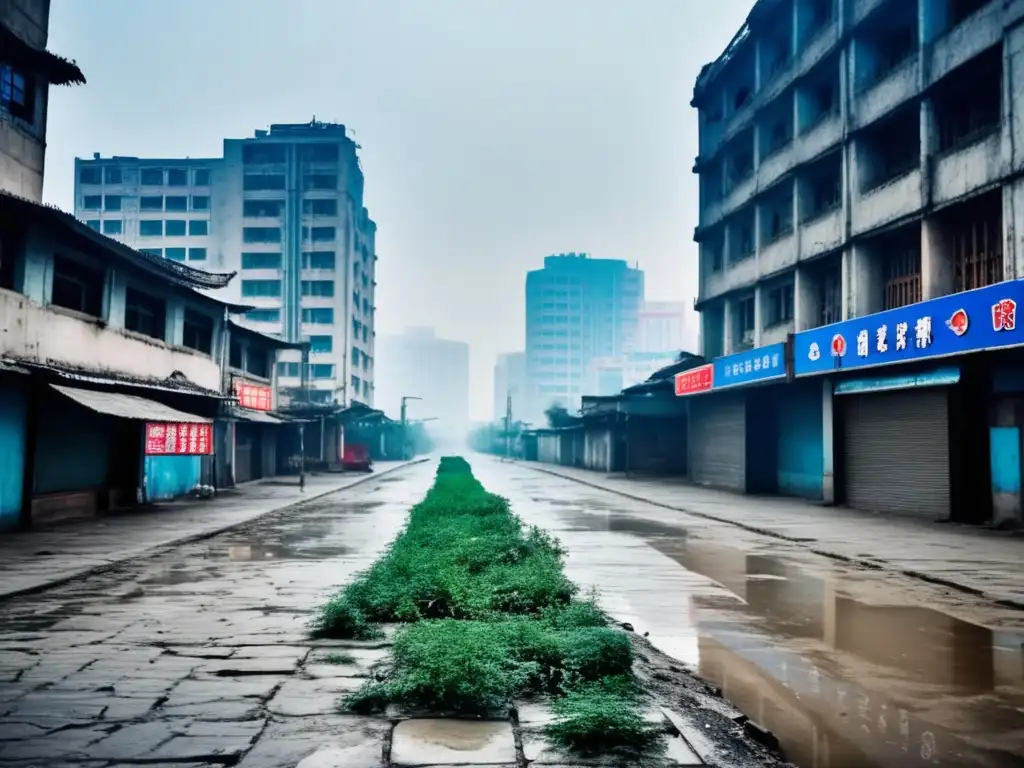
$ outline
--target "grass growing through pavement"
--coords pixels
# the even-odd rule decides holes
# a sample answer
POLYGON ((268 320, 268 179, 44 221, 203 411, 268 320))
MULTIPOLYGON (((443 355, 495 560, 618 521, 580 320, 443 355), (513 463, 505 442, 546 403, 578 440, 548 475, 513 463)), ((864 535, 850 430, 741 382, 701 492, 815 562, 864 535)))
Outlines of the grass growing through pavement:
POLYGON ((655 732, 641 717, 631 670, 633 650, 627 635, 609 628, 593 600, 579 600, 577 587, 564 576, 561 547, 545 531, 526 525, 512 513, 506 500, 485 490, 461 457, 442 458, 435 482, 423 500, 412 509, 407 526, 381 558, 326 604, 313 625, 315 634, 327 637, 365 639, 379 636, 378 622, 401 622, 410 624, 395 638, 392 673, 383 681, 371 681, 345 701, 350 709, 362 712, 380 711, 390 703, 431 710, 482 713, 501 711, 519 696, 543 692, 554 696, 559 721, 548 729, 549 736, 561 745, 584 751, 650 744, 655 732))

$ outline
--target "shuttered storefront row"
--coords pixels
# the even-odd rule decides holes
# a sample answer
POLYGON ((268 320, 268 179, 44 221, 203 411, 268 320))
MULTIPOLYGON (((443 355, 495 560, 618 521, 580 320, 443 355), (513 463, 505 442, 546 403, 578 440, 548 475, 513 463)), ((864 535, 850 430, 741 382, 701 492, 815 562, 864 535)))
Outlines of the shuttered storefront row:
POLYGON ((698 484, 744 492, 746 488, 746 401, 742 394, 731 393, 692 398, 690 405, 690 476, 692 481, 698 484))
POLYGON ((948 396, 945 388, 867 394, 845 395, 840 397, 844 421, 844 451, 846 502, 851 508, 869 511, 911 513, 931 520, 948 517, 950 510, 948 396))

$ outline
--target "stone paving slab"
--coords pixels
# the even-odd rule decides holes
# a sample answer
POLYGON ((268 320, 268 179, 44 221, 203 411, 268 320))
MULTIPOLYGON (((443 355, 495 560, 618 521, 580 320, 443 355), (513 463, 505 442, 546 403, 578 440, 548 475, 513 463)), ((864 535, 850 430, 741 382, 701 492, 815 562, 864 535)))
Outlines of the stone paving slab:
MULTIPOLYGON (((904 516, 874 514, 782 497, 754 497, 695 486, 680 479, 629 478, 574 468, 531 462, 517 464, 671 510, 675 524, 679 522, 678 513, 688 513, 719 524, 730 525, 796 543, 825 556, 901 573, 990 598, 1010 606, 1024 608, 1024 570, 1019 566, 1024 553, 1024 536, 964 526, 935 523, 904 516)), ((650 518, 657 519, 660 513, 652 508, 650 518)))
POLYGON ((416 766, 471 765, 495 766, 503 764, 515 764, 517 760, 514 736, 511 723, 503 721, 477 721, 450 719, 414 719, 402 721, 395 727, 392 738, 391 765, 411 768, 416 766))
POLYGON ((186 499, 157 504, 138 510, 23 532, 8 533, 0 538, 0 599, 53 586, 146 554, 156 549, 214 534, 282 508, 375 480, 392 471, 424 459, 411 462, 377 462, 372 473, 331 473, 307 476, 305 492, 299 490, 296 478, 274 478, 222 492, 217 498, 208 500, 186 499))

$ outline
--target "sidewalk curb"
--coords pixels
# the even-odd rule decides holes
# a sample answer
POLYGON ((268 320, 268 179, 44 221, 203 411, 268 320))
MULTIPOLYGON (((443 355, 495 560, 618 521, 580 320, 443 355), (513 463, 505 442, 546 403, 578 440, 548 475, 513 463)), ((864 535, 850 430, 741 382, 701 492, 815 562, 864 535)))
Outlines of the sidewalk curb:
POLYGON ((981 589, 913 570, 891 565, 884 561, 865 560, 809 546, 807 539, 788 536, 773 530, 751 525, 703 512, 699 512, 653 500, 576 477, 523 462, 515 462, 525 468, 654 506, 729 525, 756 534, 804 546, 811 553, 847 564, 856 565, 870 570, 890 572, 988 600, 1001 607, 1024 611, 1024 601, 997 596, 981 589))
POLYGON ((84 567, 49 581, 32 586, 0 593, 0 602, 16 597, 40 593, 66 584, 80 578, 103 574, 132 561, 150 557, 174 548, 208 539, 230 530, 291 508, 360 486, 370 481, 430 460, 428 457, 412 460, 376 473, 370 473, 345 486, 291 501, 243 520, 211 528, 157 544, 110 560, 100 565, 84 567))

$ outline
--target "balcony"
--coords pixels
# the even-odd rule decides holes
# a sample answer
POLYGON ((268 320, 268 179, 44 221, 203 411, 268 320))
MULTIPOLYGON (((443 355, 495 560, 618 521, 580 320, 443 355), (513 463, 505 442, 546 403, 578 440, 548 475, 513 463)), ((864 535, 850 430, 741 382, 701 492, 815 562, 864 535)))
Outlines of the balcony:
POLYGON ((799 259, 804 260, 811 259, 834 250, 841 246, 844 240, 843 213, 842 207, 840 206, 827 213, 805 222, 801 225, 799 237, 800 245, 799 259))
POLYGON ((853 26, 859 25, 876 10, 888 0, 853 0, 852 5, 852 22, 853 26))
POLYGON ((760 279, 777 273, 792 267, 796 262, 798 257, 797 248, 797 240, 791 232, 766 245, 763 245, 757 259, 757 272, 760 279))
POLYGON ((806 162, 817 157, 841 142, 843 138, 843 130, 842 119, 840 113, 834 113, 816 123, 798 136, 795 145, 798 151, 797 164, 806 162))
POLYGON ((1003 2, 990 2, 989 4, 934 41, 931 48, 931 59, 928 71, 933 83, 950 73, 954 69, 969 61, 988 49, 1000 43, 1003 32, 1003 2))
POLYGON ((872 189, 854 198, 851 214, 851 229, 854 234, 860 234, 920 211, 923 205, 922 186, 922 175, 919 168, 872 189))
POLYGON ((1001 152, 1001 132, 997 130, 989 134, 985 138, 956 151, 952 151, 939 156, 935 160, 932 183, 932 198, 935 204, 950 202, 970 192, 997 182, 1004 176, 1006 171, 1001 152))
POLYGON ((886 74, 878 81, 855 96, 852 107, 851 121, 854 129, 858 129, 873 123, 899 106, 917 96, 919 89, 920 57, 915 54, 886 74))

